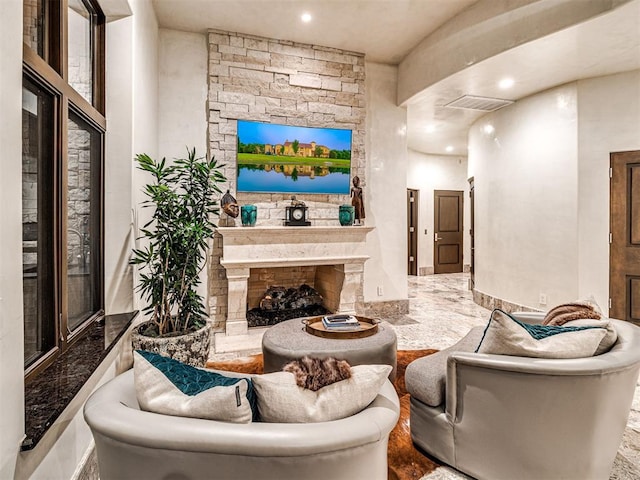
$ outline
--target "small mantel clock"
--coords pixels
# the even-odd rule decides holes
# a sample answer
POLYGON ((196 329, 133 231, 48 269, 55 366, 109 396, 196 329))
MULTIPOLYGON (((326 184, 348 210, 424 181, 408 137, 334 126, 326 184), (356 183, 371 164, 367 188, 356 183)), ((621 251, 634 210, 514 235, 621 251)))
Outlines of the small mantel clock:
POLYGON ((301 205, 294 205, 285 207, 286 211, 284 226, 310 226, 311 222, 307 220, 308 207, 301 205))

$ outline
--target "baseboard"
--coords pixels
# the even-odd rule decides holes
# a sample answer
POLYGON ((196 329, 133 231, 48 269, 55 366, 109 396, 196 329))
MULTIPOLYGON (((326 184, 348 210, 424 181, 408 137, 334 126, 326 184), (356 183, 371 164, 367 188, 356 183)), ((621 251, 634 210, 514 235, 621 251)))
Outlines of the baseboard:
MULTIPOLYGON (((434 267, 432 266, 427 266, 425 267, 419 267, 418 270, 418 276, 422 276, 433 275, 434 273, 434 267)), ((463 273, 470 273, 470 265, 468 264, 464 264, 463 267, 463 273)))
POLYGON ((409 313, 409 299, 404 300, 385 301, 371 302, 364 302, 363 304, 364 316, 375 318, 379 317, 383 319, 387 316, 391 316, 405 314, 409 313))
POLYGON ((95 444, 92 440, 71 480, 99 480, 99 472, 97 456, 95 444))
POLYGON ((475 289, 472 290, 473 296, 473 301, 477 304, 487 309, 491 310, 498 308, 508 313, 519 311, 538 312, 542 310, 529 307, 498 298, 475 289))

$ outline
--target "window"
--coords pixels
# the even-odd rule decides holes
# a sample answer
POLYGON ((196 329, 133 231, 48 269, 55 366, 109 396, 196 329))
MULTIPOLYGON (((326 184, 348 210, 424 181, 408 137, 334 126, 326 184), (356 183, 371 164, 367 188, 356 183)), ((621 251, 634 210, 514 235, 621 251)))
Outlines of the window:
POLYGON ((68 46, 68 54, 67 63, 69 79, 69 84, 89 102, 92 104, 93 94, 92 43, 93 45, 92 35, 95 25, 95 17, 87 7, 81 0, 68 0, 68 46))
POLYGON ((63 0, 59 2, 40 0, 24 0, 24 64, 22 129, 23 133, 22 188, 23 242, 23 273, 25 348, 24 361, 27 381, 47 366, 76 340, 92 322, 103 315, 103 172, 105 120, 104 109, 104 17, 94 0, 63 0))
POLYGON ((101 309, 101 294, 99 276, 94 274, 100 270, 99 254, 100 224, 101 215, 100 206, 101 178, 101 133, 73 112, 69 112, 68 130, 67 161, 66 255, 68 328, 71 332, 101 309))
POLYGON ((23 133, 22 183, 23 259, 24 324, 25 329, 24 354, 25 365, 29 365, 55 347, 55 322, 53 266, 54 253, 53 228, 53 192, 51 180, 54 176, 53 161, 52 157, 54 141, 54 96, 25 78, 23 89, 22 129, 23 133))

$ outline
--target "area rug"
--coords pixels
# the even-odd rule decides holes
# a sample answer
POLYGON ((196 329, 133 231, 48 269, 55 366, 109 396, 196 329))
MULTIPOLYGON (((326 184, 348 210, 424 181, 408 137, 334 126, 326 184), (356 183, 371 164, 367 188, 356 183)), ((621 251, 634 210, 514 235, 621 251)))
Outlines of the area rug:
MULTIPOLYGON (((390 434, 389 438, 388 457, 389 480, 416 480, 434 471, 439 465, 416 449, 411 441, 409 425, 410 398, 405 386, 404 376, 407 365, 416 359, 437 352, 437 350, 427 349, 423 350, 400 350, 397 354, 397 373, 394 385, 400 400, 400 419, 390 434)), ((259 354, 235 360, 220 362, 208 362, 206 367, 215 369, 232 371, 250 374, 259 374, 263 372, 263 356, 259 354)))

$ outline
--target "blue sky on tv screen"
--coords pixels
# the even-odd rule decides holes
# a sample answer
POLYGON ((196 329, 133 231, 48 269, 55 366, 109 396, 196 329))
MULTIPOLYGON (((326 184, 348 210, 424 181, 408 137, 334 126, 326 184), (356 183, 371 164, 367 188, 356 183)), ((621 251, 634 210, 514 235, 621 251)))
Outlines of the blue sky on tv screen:
POLYGON ((291 126, 244 121, 239 120, 237 123, 238 137, 243 144, 257 143, 258 144, 282 144, 287 140, 292 141, 297 140, 301 143, 309 143, 314 141, 319 145, 323 145, 334 150, 351 150, 351 130, 291 126))

